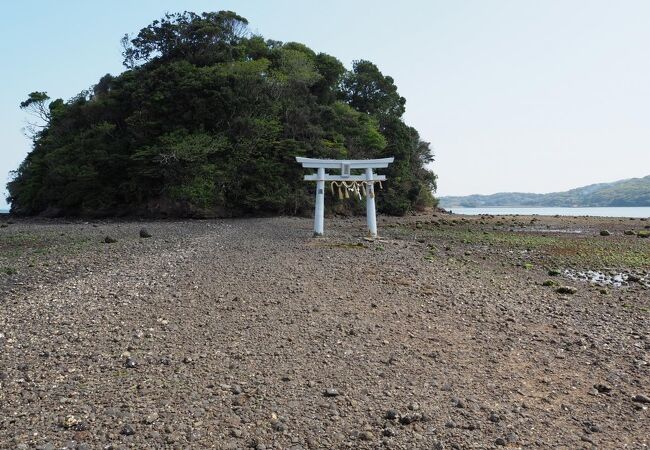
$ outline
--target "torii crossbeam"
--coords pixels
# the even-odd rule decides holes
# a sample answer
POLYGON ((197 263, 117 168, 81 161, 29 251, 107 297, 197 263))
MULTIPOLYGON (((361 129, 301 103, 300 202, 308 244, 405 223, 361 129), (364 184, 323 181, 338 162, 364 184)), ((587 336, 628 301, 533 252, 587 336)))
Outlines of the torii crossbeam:
POLYGON ((309 181, 317 181, 314 223, 314 236, 322 236, 324 232, 324 194, 326 181, 343 182, 363 182, 366 195, 366 214, 369 233, 372 237, 376 237, 377 233, 374 183, 387 180, 385 176, 375 174, 372 169, 385 168, 394 161, 393 157, 380 159, 360 160, 345 160, 319 159, 296 157, 296 161, 306 168, 317 169, 317 174, 305 175, 304 180, 309 181), (340 175, 327 174, 324 169, 337 169, 341 171, 340 175), (364 170, 364 175, 352 175, 351 170, 364 170))

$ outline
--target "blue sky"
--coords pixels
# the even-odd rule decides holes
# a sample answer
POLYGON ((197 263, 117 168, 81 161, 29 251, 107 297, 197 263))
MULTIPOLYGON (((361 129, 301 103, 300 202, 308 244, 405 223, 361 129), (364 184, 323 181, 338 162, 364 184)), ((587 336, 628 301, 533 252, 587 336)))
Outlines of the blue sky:
POLYGON ((0 5, 5 20, 0 32, 0 52, 3 58, 0 88, 0 194, 5 176, 21 162, 31 147, 21 131, 27 116, 17 107, 30 91, 45 90, 53 97, 69 98, 92 85, 105 73, 117 74, 122 71, 119 40, 124 33, 134 33, 168 11, 232 9, 249 20, 252 30, 272 39, 303 42, 314 49, 335 55, 349 67, 353 59, 369 59, 394 78, 401 94, 407 98, 406 122, 416 127, 435 150, 440 195, 453 195, 507 191, 550 192, 597 182, 650 175, 650 0, 505 0, 387 1, 377 0, 193 1, 151 0, 96 2, 73 0, 23 0, 0 5))

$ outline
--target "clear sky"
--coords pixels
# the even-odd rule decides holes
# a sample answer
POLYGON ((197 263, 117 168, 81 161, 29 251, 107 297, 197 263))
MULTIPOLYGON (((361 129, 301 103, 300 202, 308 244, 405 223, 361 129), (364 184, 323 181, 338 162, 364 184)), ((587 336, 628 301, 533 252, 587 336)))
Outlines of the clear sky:
MULTIPOLYGON (((315 50, 333 54, 349 67, 354 59, 370 59, 386 74, 393 76, 401 94, 407 99, 406 121, 418 129, 423 139, 431 142, 435 152, 440 196, 505 191, 550 192, 597 182, 650 175, 650 0, 401 0, 275 0, 206 1, 200 0, 114 0, 107 2, 72 0, 22 0, 2 3, 0 10, 4 18, 0 33, 0 52, 3 61, 0 77, 0 194, 6 174, 17 167, 31 147, 21 131, 27 116, 17 107, 30 91, 45 90, 54 98, 69 98, 94 84, 103 74, 122 72, 119 40, 124 33, 134 33, 166 12, 232 9, 249 20, 253 31, 277 40, 303 42, 315 50)), ((1 195, 0 208, 6 206, 1 195)))

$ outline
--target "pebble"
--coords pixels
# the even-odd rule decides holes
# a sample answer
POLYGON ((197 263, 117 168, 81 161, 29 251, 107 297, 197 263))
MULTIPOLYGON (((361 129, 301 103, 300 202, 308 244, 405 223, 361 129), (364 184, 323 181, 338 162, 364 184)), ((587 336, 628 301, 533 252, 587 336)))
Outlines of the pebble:
POLYGON ((557 292, 561 294, 573 294, 577 293, 577 289, 573 287, 569 286, 561 286, 557 288, 556 291, 557 292))
POLYGON ((42 445, 36 447, 37 450, 54 450, 57 448, 51 443, 46 443, 42 445))
POLYGON ((647 396, 642 394, 638 394, 633 397, 633 401, 635 402, 644 403, 650 403, 650 397, 647 396))
POLYGON ((359 435, 359 439, 365 441, 369 441, 373 440, 373 436, 371 432, 366 430, 366 431, 361 432, 359 435))
POLYGON ((595 384, 594 387, 599 393, 607 393, 611 392, 612 388, 609 386, 605 384, 599 383, 600 384, 595 384))
POLYGON ((400 423, 403 425, 407 425, 415 422, 419 420, 421 417, 419 414, 415 413, 411 414, 409 414, 403 415, 400 419, 400 423))
POLYGON ((335 397, 339 395, 340 395, 337 389, 333 388, 327 388, 324 392, 324 396, 329 397, 335 397))
POLYGON ((286 430, 286 425, 280 421, 278 420, 276 420, 271 423, 272 427, 275 431, 282 432, 286 430))
POLYGON ((385 415, 385 418, 389 420, 393 420, 397 419, 399 415, 398 411, 394 410, 395 409, 391 409, 387 411, 385 415))
POLYGON ((129 424, 125 424, 122 428, 120 432, 122 435, 129 436, 134 435, 136 432, 134 428, 130 425, 129 424))
POLYGON ((139 232, 139 236, 142 238, 149 238, 152 236, 149 231, 145 228, 141 228, 139 232))
POLYGON ((132 357, 128 357, 125 362, 124 366, 127 368, 135 368, 137 365, 136 361, 132 357))

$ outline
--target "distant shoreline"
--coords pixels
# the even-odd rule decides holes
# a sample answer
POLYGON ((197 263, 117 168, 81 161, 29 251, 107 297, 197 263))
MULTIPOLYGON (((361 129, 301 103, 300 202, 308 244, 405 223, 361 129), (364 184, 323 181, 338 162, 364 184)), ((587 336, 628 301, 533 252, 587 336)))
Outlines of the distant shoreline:
POLYGON ((531 209, 554 208, 576 209, 595 208, 605 208, 609 209, 620 208, 650 208, 650 205, 642 205, 620 206, 536 206, 524 205, 520 206, 514 205, 508 205, 470 206, 465 206, 455 205, 457 206, 442 205, 441 207, 448 210, 453 208, 474 209, 479 209, 477 208, 486 209, 510 208, 531 209))
POLYGON ((636 207, 532 207, 528 206, 524 207, 509 207, 486 206, 484 207, 447 207, 446 209, 453 214, 464 215, 527 215, 550 216, 577 216, 600 217, 639 218, 646 218, 650 217, 650 206, 636 207))
POLYGON ((514 207, 518 208, 533 207, 569 208, 574 207, 650 207, 650 175, 640 178, 634 178, 607 183, 594 184, 577 188, 562 192, 553 192, 544 194, 520 192, 500 192, 493 194, 476 194, 460 196, 440 196, 439 201, 441 206, 445 208, 462 207, 479 207, 483 208, 490 207, 514 207))

